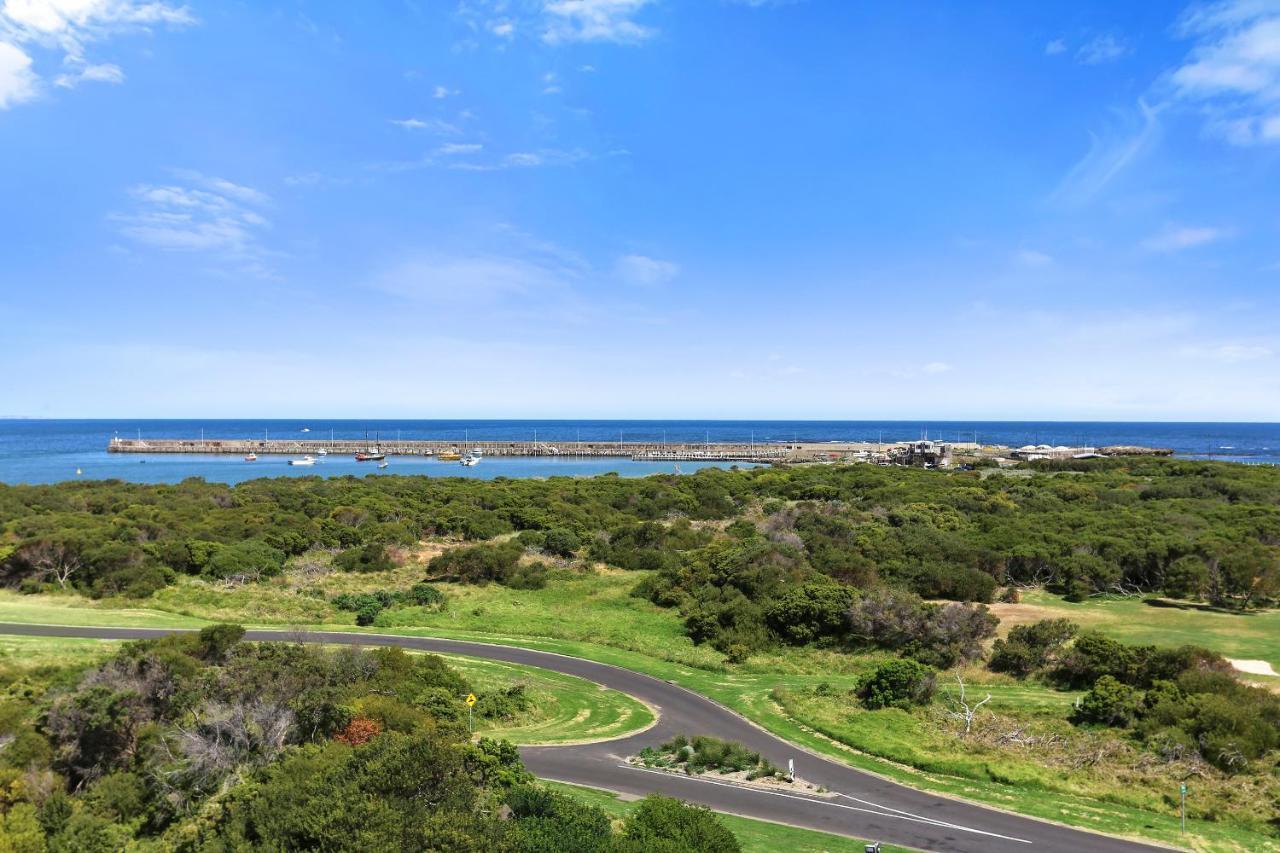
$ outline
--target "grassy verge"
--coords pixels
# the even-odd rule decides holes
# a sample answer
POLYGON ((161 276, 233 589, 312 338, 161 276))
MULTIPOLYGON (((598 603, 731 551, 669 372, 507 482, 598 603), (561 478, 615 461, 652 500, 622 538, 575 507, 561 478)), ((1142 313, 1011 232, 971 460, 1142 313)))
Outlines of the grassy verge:
MULTIPOLYGON (((721 819, 737 837, 745 853, 776 853, 781 850, 790 853, 863 853, 865 842, 811 830, 798 828, 735 816, 722 814, 721 819)), ((556 782, 543 782, 546 786, 570 795, 581 801, 599 808, 615 818, 624 818, 635 806, 634 801, 623 800, 613 793, 556 782)), ((908 848, 885 845, 880 849, 886 853, 904 853, 908 848)))
POLYGON ((586 680, 537 668, 461 656, 445 655, 449 665, 462 672, 476 690, 492 691, 522 684, 530 700, 530 710, 509 721, 477 721, 477 732, 496 738, 504 738, 518 744, 555 744, 615 738, 643 729, 655 721, 654 713, 643 704, 620 692, 604 688, 586 680))

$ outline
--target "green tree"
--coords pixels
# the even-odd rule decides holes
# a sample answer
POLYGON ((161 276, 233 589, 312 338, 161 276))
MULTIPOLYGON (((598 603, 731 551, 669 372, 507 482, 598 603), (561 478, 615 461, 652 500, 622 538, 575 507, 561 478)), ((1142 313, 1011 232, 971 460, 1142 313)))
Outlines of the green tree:
POLYGON ((658 794, 653 794, 643 799, 628 818, 623 831, 622 850, 649 853, 735 853, 741 849, 737 839, 712 811, 700 806, 695 806, 658 794))
POLYGON ((892 707, 907 709, 914 705, 928 704, 932 699, 935 688, 935 673, 931 668, 913 659, 897 659, 883 662, 860 681, 857 692, 864 706, 871 710, 892 707))

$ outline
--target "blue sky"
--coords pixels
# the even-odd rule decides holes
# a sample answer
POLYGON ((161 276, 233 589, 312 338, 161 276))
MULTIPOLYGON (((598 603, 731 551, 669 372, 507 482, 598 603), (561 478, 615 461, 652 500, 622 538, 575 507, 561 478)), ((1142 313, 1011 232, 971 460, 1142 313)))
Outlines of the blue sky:
POLYGON ((0 416, 679 417, 1280 420, 1280 0, 1187 3, 773 2, 766 0, 405 0, 401 2, 0 0, 0 416))

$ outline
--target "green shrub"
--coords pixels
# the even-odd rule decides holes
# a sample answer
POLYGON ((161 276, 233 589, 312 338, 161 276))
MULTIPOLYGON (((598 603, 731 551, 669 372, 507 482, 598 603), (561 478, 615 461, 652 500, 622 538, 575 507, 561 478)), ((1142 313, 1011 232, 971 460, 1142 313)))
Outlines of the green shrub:
POLYGON ((337 555, 334 559, 334 565, 344 571, 365 573, 370 572, 389 571, 395 568, 395 563, 391 558, 385 546, 379 543, 371 543, 357 547, 348 549, 337 555))
POLYGON ((856 692, 865 708, 872 710, 890 707, 908 709, 915 705, 925 705, 931 701, 935 690, 935 673, 931 668, 913 659, 900 659, 883 662, 860 681, 856 692))

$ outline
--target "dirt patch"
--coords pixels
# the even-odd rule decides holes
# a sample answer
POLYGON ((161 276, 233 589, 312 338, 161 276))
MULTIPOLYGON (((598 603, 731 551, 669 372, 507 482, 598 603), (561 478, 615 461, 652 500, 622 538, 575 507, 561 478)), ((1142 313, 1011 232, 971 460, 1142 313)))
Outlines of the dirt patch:
POLYGON ((1256 675, 1280 677, 1280 673, 1278 673, 1268 661, 1247 659, 1227 659, 1236 670, 1250 674, 1256 675))

